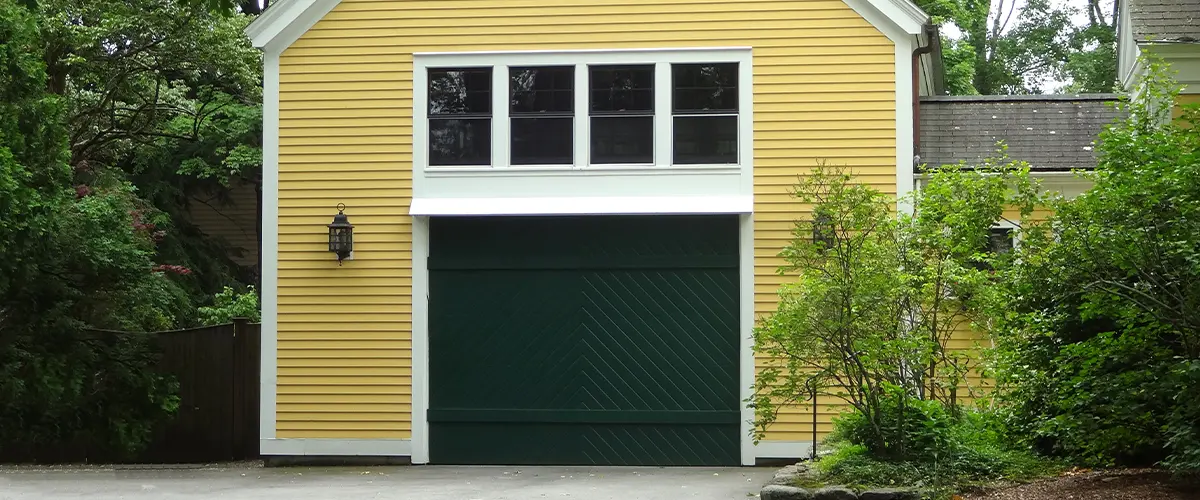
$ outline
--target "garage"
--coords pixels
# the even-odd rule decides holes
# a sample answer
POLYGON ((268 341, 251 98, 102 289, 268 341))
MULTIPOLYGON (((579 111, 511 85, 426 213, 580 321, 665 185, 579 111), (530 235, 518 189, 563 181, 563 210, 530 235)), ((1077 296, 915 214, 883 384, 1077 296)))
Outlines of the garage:
POLYGON ((738 220, 736 216, 433 217, 429 222, 429 429, 430 463, 440 464, 571 465, 738 465, 740 461, 738 220))

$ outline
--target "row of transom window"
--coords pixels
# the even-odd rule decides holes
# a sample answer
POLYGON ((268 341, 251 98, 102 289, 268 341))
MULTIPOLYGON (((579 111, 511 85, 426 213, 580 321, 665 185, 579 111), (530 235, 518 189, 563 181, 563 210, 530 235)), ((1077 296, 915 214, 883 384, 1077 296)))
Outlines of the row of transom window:
POLYGON ((575 65, 507 67, 506 89, 493 89, 493 67, 428 68, 428 165, 433 166, 480 166, 492 164, 493 119, 493 91, 507 94, 507 133, 496 138, 507 141, 510 165, 572 165, 576 155, 576 116, 587 119, 589 163, 596 165, 653 164, 655 159, 655 132, 671 134, 671 163, 679 165, 738 164, 738 63, 700 64, 670 64, 670 90, 655 85, 655 64, 587 65, 587 110, 577 110, 576 95, 578 88, 575 65), (656 127, 655 93, 670 91, 670 127, 656 127))

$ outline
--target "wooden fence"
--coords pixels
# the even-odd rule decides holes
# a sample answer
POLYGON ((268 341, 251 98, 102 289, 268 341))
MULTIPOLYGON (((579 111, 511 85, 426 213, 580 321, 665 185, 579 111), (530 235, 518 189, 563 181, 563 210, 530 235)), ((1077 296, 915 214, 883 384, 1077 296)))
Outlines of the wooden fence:
MULTIPOLYGON (((57 462, 194 463, 218 462, 258 458, 259 442, 260 326, 240 319, 230 324, 156 333, 156 340, 162 352, 156 370, 177 380, 180 405, 176 415, 156 429, 147 448, 135 456, 116 460, 113 452, 92 447, 85 437, 55 446, 42 447, 9 443, 0 450, 0 462, 57 462)), ((93 331, 97 335, 130 335, 126 332, 93 331)))
POLYGON ((259 421, 260 330, 258 325, 237 319, 231 324, 160 333, 158 339, 162 352, 160 370, 177 378, 179 385, 180 406, 175 418, 157 432, 149 447, 138 457, 137 462, 162 463, 194 463, 250 459, 258 457, 259 421))

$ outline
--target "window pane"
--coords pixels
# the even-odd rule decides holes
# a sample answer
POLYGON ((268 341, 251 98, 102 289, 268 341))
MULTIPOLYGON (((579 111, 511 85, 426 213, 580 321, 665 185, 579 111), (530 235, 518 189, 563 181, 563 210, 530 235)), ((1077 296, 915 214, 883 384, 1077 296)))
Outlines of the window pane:
POLYGON ((738 76, 738 66, 735 62, 728 64, 673 64, 673 99, 675 111, 729 111, 736 112, 738 108, 737 90, 738 76))
POLYGON ((491 68, 473 68, 471 69, 429 69, 429 115, 462 114, 491 114, 491 68))
POLYGON ((447 119, 431 118, 429 122, 429 165, 488 165, 492 162, 490 156, 491 122, 490 118, 462 119, 447 119))
POLYGON ((569 164, 573 163, 573 118, 513 118, 511 125, 511 163, 515 165, 548 165, 569 164))
POLYGON ((591 111, 597 113, 639 112, 638 114, 653 112, 654 65, 643 65, 641 66, 589 66, 591 97, 591 111))
POLYGON ((738 116, 683 116, 674 118, 674 164, 729 164, 738 162, 738 150, 737 137, 738 116))
POLYGON ((571 113, 573 109, 574 67, 560 67, 510 68, 510 95, 511 111, 514 115, 526 113, 571 113))
POLYGON ((653 116, 645 117, 591 117, 591 163, 598 164, 653 163, 653 116))
POLYGON ((1013 236, 1013 230, 1010 228, 991 228, 989 234, 989 239, 988 250, 996 254, 1005 253, 1014 249, 1013 236))

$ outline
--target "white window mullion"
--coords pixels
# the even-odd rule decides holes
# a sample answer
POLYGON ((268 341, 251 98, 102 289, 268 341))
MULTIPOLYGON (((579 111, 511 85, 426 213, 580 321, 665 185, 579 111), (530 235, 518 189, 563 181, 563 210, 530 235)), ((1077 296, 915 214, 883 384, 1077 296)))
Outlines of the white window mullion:
POLYGON ((574 122, 573 164, 575 169, 584 168, 590 164, 590 131, 589 106, 590 84, 588 64, 575 64, 574 97, 574 122))
POLYGON ((509 71, 507 65, 498 64, 493 67, 491 144, 492 168, 507 168, 510 164, 510 134, 509 105, 509 71))
POLYGON ((656 166, 669 166, 672 162, 672 99, 672 85, 671 64, 666 62, 658 62, 655 66, 654 89, 654 114, 654 162, 656 166))

